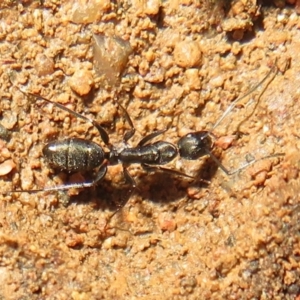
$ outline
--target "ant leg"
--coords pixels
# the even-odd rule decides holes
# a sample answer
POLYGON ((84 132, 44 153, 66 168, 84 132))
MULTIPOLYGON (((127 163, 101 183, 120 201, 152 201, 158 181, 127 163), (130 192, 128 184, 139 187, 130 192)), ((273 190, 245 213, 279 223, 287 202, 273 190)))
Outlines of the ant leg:
POLYGON ((180 171, 173 169, 171 169, 155 165, 156 166, 154 166, 147 164, 141 164, 142 168, 148 172, 152 172, 159 171, 168 173, 174 175, 188 178, 193 179, 194 179, 194 177, 180 171))
POLYGON ((245 164, 239 168, 234 170, 230 170, 225 167, 217 158, 212 152, 207 149, 206 150, 207 154, 212 158, 215 163, 219 166, 226 175, 230 176, 235 174, 243 170, 249 166, 257 162, 267 159, 275 157, 281 157, 285 155, 284 153, 279 153, 270 155, 257 159, 252 160, 252 161, 245 164))
POLYGON ((134 179, 130 174, 125 166, 123 166, 123 172, 125 179, 125 180, 131 187, 128 192, 126 196, 124 198, 123 196, 124 203, 123 201, 123 206, 125 205, 132 195, 134 191, 136 188, 136 183, 134 179))
POLYGON ((34 94, 29 92, 26 93, 19 89, 23 94, 32 96, 38 99, 38 100, 42 100, 48 103, 52 104, 65 111, 78 118, 80 118, 85 121, 91 123, 98 131, 103 141, 106 145, 109 145, 109 138, 108 134, 104 128, 99 124, 95 121, 84 116, 66 107, 59 103, 54 102, 46 98, 39 95, 34 94))
POLYGON ((126 182, 130 184, 130 188, 126 195, 121 198, 121 202, 118 206, 118 207, 108 219, 104 228, 104 231, 106 231, 108 225, 111 219, 124 207, 132 195, 134 191, 136 188, 136 183, 134 179, 129 173, 126 167, 123 164, 123 172, 125 179, 126 182))
MULTIPOLYGON (((187 178, 195 180, 194 179, 196 178, 194 177, 182 172, 175 169, 171 169, 159 166, 153 166, 146 164, 142 164, 142 167, 148 172, 153 172, 158 171, 167 173, 173 175, 187 178)), ((201 179, 199 180, 206 184, 210 184, 210 181, 204 180, 205 179, 201 179)))
POLYGON ((14 190, 5 192, 4 194, 17 193, 24 193, 22 192, 31 193, 42 192, 53 191, 68 190, 72 188, 78 189, 79 188, 83 188, 95 186, 96 184, 104 178, 107 172, 107 163, 104 163, 100 168, 96 177, 92 181, 88 182, 77 183, 73 183, 57 186, 51 187, 47 187, 42 189, 28 190, 14 190))
POLYGON ((140 141, 138 144, 138 146, 144 146, 146 144, 152 139, 162 134, 168 130, 166 129, 162 129, 164 130, 159 130, 152 133, 146 136, 141 140, 140 141))
POLYGON ((127 122, 128 122, 131 129, 127 132, 125 134, 123 139, 126 144, 127 142, 135 133, 135 129, 132 121, 126 109, 116 100, 116 101, 118 105, 122 111, 124 115, 127 122))
MULTIPOLYGON (((127 111, 124 107, 125 106, 121 105, 116 99, 116 101, 118 105, 122 111, 124 115, 126 120, 129 124, 131 128, 125 135, 124 137, 124 141, 126 144, 128 140, 134 135, 135 131, 135 129, 132 121, 127 111)), ((152 139, 159 135, 160 135, 167 131, 167 129, 163 129, 165 130, 159 130, 152 133, 143 138, 139 143, 138 146, 142 146, 144 145, 152 139)))

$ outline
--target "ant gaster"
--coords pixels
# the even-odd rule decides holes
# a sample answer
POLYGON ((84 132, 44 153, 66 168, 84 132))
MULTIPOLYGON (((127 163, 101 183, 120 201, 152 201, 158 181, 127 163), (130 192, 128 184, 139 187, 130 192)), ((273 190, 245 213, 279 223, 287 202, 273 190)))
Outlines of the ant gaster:
MULTIPOLYGON (((231 175, 240 171, 250 165, 260 160, 272 157, 282 156, 284 154, 276 154, 267 156, 247 163, 241 167, 235 170, 229 170, 223 166, 211 151, 213 150, 212 130, 216 128, 226 116, 236 105, 241 100, 250 94, 266 81, 273 71, 272 68, 269 73, 254 87, 248 92, 240 98, 236 99, 226 110, 210 131, 201 131, 189 133, 178 140, 177 145, 164 141, 150 142, 155 138, 167 130, 159 130, 148 135, 141 140, 136 147, 128 147, 119 151, 109 143, 109 136, 105 129, 95 121, 84 116, 58 103, 53 102, 41 96, 21 91, 23 93, 52 104, 76 117, 80 118, 96 127, 102 139, 109 151, 105 151, 101 146, 92 141, 78 138, 72 138, 48 143, 43 150, 43 154, 52 167, 69 172, 79 172, 90 171, 99 168, 94 179, 90 182, 74 183, 64 185, 32 190, 14 190, 10 192, 35 192, 65 190, 73 188, 81 188, 94 186, 105 177, 108 165, 122 164, 123 168, 123 173, 126 181, 131 187, 123 201, 121 207, 126 203, 136 186, 135 180, 131 176, 127 170, 127 166, 134 163, 141 164, 145 169, 153 171, 158 170, 193 179, 193 177, 179 171, 162 167, 173 160, 178 156, 184 159, 191 160, 195 160, 205 155, 209 155, 215 162, 226 174, 231 175)), ((133 123, 127 111, 121 104, 117 102, 131 128, 123 137, 125 144, 134 135, 135 131, 133 123)), ((265 87, 258 97, 260 98, 266 88, 265 87)), ((274 76, 268 83, 272 81, 276 74, 277 70, 274 76)))

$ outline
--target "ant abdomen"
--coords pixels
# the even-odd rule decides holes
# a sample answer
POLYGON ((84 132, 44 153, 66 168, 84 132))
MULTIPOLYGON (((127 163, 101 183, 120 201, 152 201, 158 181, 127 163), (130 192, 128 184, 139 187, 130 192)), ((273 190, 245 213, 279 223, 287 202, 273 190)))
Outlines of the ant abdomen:
POLYGON ((78 138, 73 138, 59 141, 54 141, 47 144, 43 149, 43 154, 47 161, 53 168, 66 171, 70 173, 73 172, 77 172, 90 171, 100 166, 103 162, 105 158, 105 154, 102 147, 91 141, 78 138))
POLYGON ((213 144, 212 140, 208 131, 198 131, 200 132, 196 132, 190 133, 180 138, 178 142, 178 147, 180 156, 185 159, 190 160, 195 160, 205 155, 209 154, 213 146, 213 144))

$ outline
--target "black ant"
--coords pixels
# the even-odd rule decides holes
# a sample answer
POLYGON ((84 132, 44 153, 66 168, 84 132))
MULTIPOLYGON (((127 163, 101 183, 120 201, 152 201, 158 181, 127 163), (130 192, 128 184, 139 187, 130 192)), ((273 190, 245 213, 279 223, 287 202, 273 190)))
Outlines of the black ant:
MULTIPOLYGON (((213 145, 212 136, 213 138, 212 130, 216 128, 225 117, 236 105, 241 100, 250 94, 266 81, 273 71, 273 69, 253 88, 246 94, 240 98, 236 99, 226 110, 210 131, 201 131, 189 133, 178 140, 177 145, 161 140, 153 143, 152 140, 167 130, 159 130, 148 135, 141 140, 136 147, 128 147, 118 151, 114 146, 109 143, 109 136, 105 129, 95 121, 84 116, 58 103, 53 102, 41 96, 30 93, 20 92, 34 97, 38 100, 41 100, 52 104, 76 117, 80 118, 96 127, 102 139, 109 151, 105 151, 101 146, 92 141, 78 138, 72 138, 48 143, 43 149, 43 155, 52 167, 69 172, 79 172, 90 171, 99 168, 95 177, 90 182, 74 183, 40 189, 30 190, 14 190, 9 192, 27 192, 31 193, 36 192, 66 190, 73 188, 82 188, 95 186, 99 182, 105 177, 108 165, 122 164, 123 168, 123 172, 126 182, 130 184, 130 189, 119 208, 113 214, 110 218, 111 219, 120 208, 124 206, 136 187, 136 182, 129 173, 127 169, 128 166, 135 163, 140 164, 146 169, 153 171, 157 170, 193 179, 193 177, 174 169, 169 169, 161 166, 173 161, 179 155, 182 159, 195 160, 205 155, 209 155, 216 163, 227 175, 231 175, 240 171, 250 165, 260 160, 272 157, 282 156, 284 154, 276 154, 264 157, 250 162, 235 170, 229 170, 223 166, 219 160, 212 154, 213 145)), ((126 109, 118 102, 117 102, 131 128, 123 137, 125 144, 134 135, 135 129, 132 121, 126 109)), ((260 98, 266 88, 259 95, 260 98)), ((270 80, 268 84, 272 81, 275 76, 270 80)))

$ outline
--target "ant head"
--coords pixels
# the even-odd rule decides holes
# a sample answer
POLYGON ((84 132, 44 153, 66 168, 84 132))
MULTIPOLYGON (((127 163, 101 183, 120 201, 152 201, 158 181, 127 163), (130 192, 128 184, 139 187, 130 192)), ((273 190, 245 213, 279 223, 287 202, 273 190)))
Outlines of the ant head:
POLYGON ((178 143, 179 152, 181 157, 188 160, 195 160, 205 155, 210 154, 210 153, 211 148, 212 150, 213 144, 211 137, 211 133, 207 131, 198 131, 200 132, 196 132, 190 133, 180 138, 179 142, 178 143))

